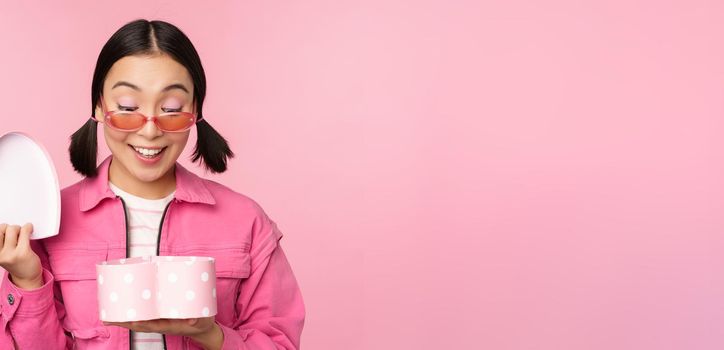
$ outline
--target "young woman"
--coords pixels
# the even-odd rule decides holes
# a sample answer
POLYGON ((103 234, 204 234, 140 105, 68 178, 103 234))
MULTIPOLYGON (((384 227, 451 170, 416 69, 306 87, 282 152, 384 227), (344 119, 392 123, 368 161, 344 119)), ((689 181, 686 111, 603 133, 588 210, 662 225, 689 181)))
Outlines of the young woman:
POLYGON ((196 126, 198 138, 192 159, 214 172, 225 172, 227 159, 234 156, 226 142, 209 124, 202 112, 206 89, 205 75, 198 54, 189 39, 177 27, 162 21, 136 20, 125 25, 112 35, 99 54, 92 82, 93 116, 71 137, 70 156, 74 169, 86 177, 61 191, 62 215, 59 235, 43 240, 28 240, 33 226, 0 225, 0 265, 8 272, 0 284, 0 348, 43 349, 298 349, 305 316, 305 309, 300 289, 280 243, 282 233, 255 201, 218 183, 198 177, 178 164, 177 160, 185 147, 192 127, 196 126), (210 256, 216 259, 218 313, 214 316, 192 319, 168 319, 115 323, 100 322, 95 264, 105 260, 148 255, 177 255, 210 256), (111 155, 97 166, 97 123, 101 123, 111 155))

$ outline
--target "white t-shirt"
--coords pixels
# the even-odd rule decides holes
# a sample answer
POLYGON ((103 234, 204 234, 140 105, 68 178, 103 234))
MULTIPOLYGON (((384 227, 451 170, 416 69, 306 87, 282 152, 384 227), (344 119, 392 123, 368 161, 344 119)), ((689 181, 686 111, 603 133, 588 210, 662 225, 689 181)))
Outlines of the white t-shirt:
MULTIPOLYGON (((128 235, 129 257, 148 256, 156 256, 159 233, 159 226, 165 209, 168 204, 174 197, 175 191, 170 194, 165 198, 153 200, 143 198, 127 193, 110 182, 109 185, 113 192, 124 200, 126 209, 126 213, 128 220, 128 235)), ((131 348, 137 350, 164 350, 162 334, 158 333, 151 333, 135 332, 131 331, 131 348)))

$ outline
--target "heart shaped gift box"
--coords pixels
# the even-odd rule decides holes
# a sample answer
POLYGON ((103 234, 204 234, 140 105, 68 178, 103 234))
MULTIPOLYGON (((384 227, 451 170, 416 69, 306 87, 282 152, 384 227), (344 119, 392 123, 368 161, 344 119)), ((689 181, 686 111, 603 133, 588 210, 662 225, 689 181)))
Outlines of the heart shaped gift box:
POLYGON ((168 318, 173 319, 207 317, 217 314, 216 293, 216 279, 214 259, 210 257, 176 256, 147 256, 105 261, 96 265, 98 288, 98 302, 101 321, 121 322, 168 318))

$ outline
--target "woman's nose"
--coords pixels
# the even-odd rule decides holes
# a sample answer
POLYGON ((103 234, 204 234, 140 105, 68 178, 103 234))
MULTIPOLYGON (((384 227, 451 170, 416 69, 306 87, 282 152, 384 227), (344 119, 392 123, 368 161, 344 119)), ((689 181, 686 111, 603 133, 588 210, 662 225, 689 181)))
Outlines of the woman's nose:
POLYGON ((159 129, 152 119, 146 121, 144 125, 138 132, 140 136, 143 136, 149 139, 152 139, 160 136, 163 135, 163 131, 159 129))

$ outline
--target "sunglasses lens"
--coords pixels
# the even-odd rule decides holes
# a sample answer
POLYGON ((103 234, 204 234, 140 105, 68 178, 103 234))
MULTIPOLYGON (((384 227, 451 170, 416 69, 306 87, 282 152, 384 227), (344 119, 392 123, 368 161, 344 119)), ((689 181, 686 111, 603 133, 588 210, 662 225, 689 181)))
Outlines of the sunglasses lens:
POLYGON ((161 115, 157 117, 157 121, 161 129, 167 131, 177 131, 185 129, 193 125, 194 119, 192 115, 187 113, 167 113, 161 115))
POLYGON ((112 126, 118 129, 125 130, 134 130, 139 128, 143 126, 145 122, 145 118, 139 114, 133 113, 116 112, 110 115, 107 122, 112 126))

